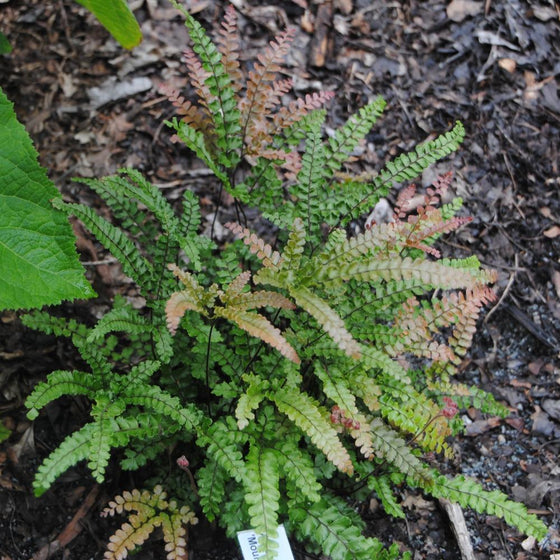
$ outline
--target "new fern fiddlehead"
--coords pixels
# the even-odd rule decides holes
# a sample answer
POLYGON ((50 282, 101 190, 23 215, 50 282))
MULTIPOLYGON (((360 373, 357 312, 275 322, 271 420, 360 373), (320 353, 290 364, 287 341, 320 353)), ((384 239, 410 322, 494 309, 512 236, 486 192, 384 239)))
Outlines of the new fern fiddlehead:
MULTIPOLYGON (((114 219, 106 220, 84 205, 55 202, 57 206, 77 216, 118 260, 146 300, 146 308, 139 311, 117 296, 113 308, 92 327, 40 313, 25 316, 26 325, 72 339, 89 369, 53 372, 27 399, 30 419, 61 395, 83 395, 91 401, 91 421, 65 439, 40 467, 35 482, 36 494, 44 493, 64 470, 85 459, 95 480, 103 481, 113 448, 125 447, 121 468, 136 468, 152 460, 158 473, 157 455, 169 448, 189 456, 190 481, 178 467, 172 491, 212 520, 217 519, 231 535, 249 525, 262 534, 261 548, 268 560, 274 558, 277 523, 284 522, 292 536, 334 560, 398 558, 396 547, 385 549, 378 538, 362 536, 363 522, 342 496, 356 475, 377 495, 389 515, 404 517, 395 488, 406 482, 428 493, 495 516, 540 539, 547 532, 543 524, 522 505, 461 476, 446 477, 424 460, 424 453, 452 454, 448 440, 461 423, 450 411, 473 405, 493 414, 506 415, 508 411, 482 390, 455 382, 453 377, 468 350, 481 308, 494 299, 495 272, 483 269, 476 258, 444 259, 435 245, 439 237, 469 222, 457 215, 462 201, 440 204, 452 176, 439 177, 414 212, 407 208, 415 190, 406 186, 399 195, 393 219, 348 236, 346 224, 365 215, 394 184, 415 178, 428 166, 457 149, 465 133, 462 123, 387 163, 380 171, 357 176, 344 172, 350 155, 382 114, 386 102, 375 97, 325 141, 323 107, 333 93, 314 93, 283 106, 280 99, 290 90, 291 81, 277 78, 294 33, 288 29, 267 46, 246 78, 239 57, 241 45, 234 8, 228 8, 216 43, 190 14, 173 2, 184 14, 192 45, 184 56, 196 102, 169 87, 162 87, 180 116, 168 123, 176 137, 206 163, 220 187, 232 193, 238 210, 252 205, 277 227, 276 240, 259 238, 247 222, 227 224, 236 239, 221 247, 199 233, 200 212, 195 195, 186 190, 179 215, 157 188, 132 169, 102 180, 81 180, 106 200, 114 219)), ((186 547, 183 525, 195 522, 193 511, 167 501, 160 486, 149 492, 132 491, 114 499, 104 513, 136 511, 111 540, 106 558, 123 558, 157 526, 162 527, 170 558, 181 558, 186 547)))

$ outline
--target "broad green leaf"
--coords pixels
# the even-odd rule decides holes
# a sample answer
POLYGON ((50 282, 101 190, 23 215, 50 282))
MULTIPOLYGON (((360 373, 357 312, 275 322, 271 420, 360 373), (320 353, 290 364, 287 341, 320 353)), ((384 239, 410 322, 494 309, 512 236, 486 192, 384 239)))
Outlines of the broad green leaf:
POLYGON ((142 34, 138 23, 128 5, 126 0, 75 0, 80 4, 94 14, 99 21, 123 47, 130 49, 138 45, 142 39, 142 34))
POLYGON ((65 214, 53 208, 49 200, 61 196, 37 161, 37 154, 25 129, 17 120, 12 104, 0 88, 0 309, 24 309, 59 303, 63 300, 93 297, 95 294, 85 276, 74 246, 75 239, 65 214))

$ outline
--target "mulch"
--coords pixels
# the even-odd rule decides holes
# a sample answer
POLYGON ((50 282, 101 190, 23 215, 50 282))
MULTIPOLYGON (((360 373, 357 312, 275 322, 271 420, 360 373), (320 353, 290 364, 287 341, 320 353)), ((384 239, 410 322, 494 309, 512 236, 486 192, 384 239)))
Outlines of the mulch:
MULTIPOLYGON (((461 150, 425 173, 419 182, 429 185, 435 174, 453 170, 455 194, 463 198, 465 211, 474 222, 443 241, 442 248, 449 256, 476 254, 486 266, 498 269, 498 303, 485 314, 472 350, 461 369, 460 380, 486 389, 511 408, 512 415, 504 421, 465 410, 466 433, 455 440, 455 457, 450 467, 523 501, 551 527, 548 538, 536 544, 494 518, 465 512, 477 559, 553 559, 560 551, 560 206, 560 98, 560 8, 558 2, 525 0, 472 0, 390 2, 374 0, 288 1, 281 3, 234 0, 245 45, 244 54, 250 61, 286 23, 297 27, 295 42, 287 61, 297 94, 326 89, 337 93, 327 118, 334 128, 373 96, 380 94, 389 102, 385 114, 368 136, 360 164, 369 171, 421 141, 451 128, 456 119, 464 122, 468 135, 461 150)), ((173 107, 156 89, 161 81, 180 88, 187 84, 180 55, 188 39, 179 15, 163 0, 132 1, 144 33, 144 42, 131 53, 124 52, 85 10, 72 1, 13 0, 0 4, 0 28, 13 44, 13 52, 0 58, 0 83, 35 142, 42 163, 65 197, 99 207, 99 200, 71 178, 103 176, 125 166, 136 167, 173 198, 184 183, 202 196, 204 215, 211 221, 218 199, 211 179, 199 161, 171 141, 163 121, 173 115, 173 107)), ((120 522, 99 518, 99 512, 114 494, 137 483, 135 477, 112 470, 106 486, 95 486, 84 465, 71 469, 39 500, 32 496, 33 473, 44 456, 88 417, 88 404, 77 399, 60 399, 31 424, 25 417, 24 399, 34 384, 53 369, 72 367, 77 358, 68 342, 25 330, 14 313, 4 312, 0 322, 0 414, 13 435, 0 448, 0 559, 11 560, 54 558, 102 558, 107 539, 120 522)), ((371 533, 413 552, 414 560, 458 558, 460 554, 447 517, 437 502, 405 489, 401 494, 409 516, 406 523, 386 518, 375 500, 361 506, 371 533)), ((90 302, 63 305, 58 312, 90 321, 104 311, 113 293, 133 294, 118 265, 76 224, 77 244, 100 299, 90 302)), ((236 546, 211 527, 193 531, 190 560, 214 560, 239 558, 236 546)), ((184 3, 208 29, 217 29, 225 5, 223 1, 194 0, 184 3)), ((161 543, 150 543, 136 558, 162 558, 161 543)))

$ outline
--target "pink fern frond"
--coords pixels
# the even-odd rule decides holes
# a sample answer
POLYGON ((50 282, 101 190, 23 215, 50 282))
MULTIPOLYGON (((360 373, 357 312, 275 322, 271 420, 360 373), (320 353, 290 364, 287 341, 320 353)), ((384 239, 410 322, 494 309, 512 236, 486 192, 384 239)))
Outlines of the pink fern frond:
POLYGON ((266 267, 274 267, 280 263, 281 255, 276 251, 274 251, 270 245, 249 230, 236 223, 229 222, 224 225, 240 238, 248 246, 250 251, 263 261, 263 265, 266 267))
POLYGON ((282 107, 274 117, 274 124, 276 129, 283 129, 291 126, 300 120, 312 110, 321 108, 334 97, 334 91, 325 91, 323 92, 314 92, 310 94, 306 94, 304 98, 299 98, 289 103, 287 107, 282 107))
POLYGON ((231 79, 231 83, 232 87, 236 92, 241 90, 243 86, 243 75, 240 68, 240 54, 241 42, 237 22, 237 15, 234 6, 230 4, 226 9, 223 21, 216 40, 216 44, 218 49, 222 55, 222 62, 227 73, 231 79))

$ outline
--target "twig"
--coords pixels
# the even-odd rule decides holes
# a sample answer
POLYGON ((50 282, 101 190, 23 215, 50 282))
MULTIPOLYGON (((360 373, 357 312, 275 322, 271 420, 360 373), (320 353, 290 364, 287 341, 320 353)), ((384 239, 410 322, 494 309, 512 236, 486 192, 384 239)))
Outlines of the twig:
POLYGON ((43 546, 38 552, 33 555, 32 560, 47 560, 56 554, 60 550, 66 547, 73 539, 79 535, 83 528, 82 520, 87 514, 95 502, 99 491, 99 486, 95 485, 86 497, 84 501, 71 520, 55 540, 43 546))
POLYGON ((489 319, 492 315, 499 307, 507 296, 515 279, 516 274, 518 265, 518 255, 516 252, 515 257, 515 267, 514 271, 510 275, 508 282, 504 290, 497 303, 490 309, 485 318, 483 322, 485 325, 489 319))
POLYGON ((442 498, 439 502, 447 514, 451 523, 452 529, 457 541, 458 546, 460 550, 462 560, 476 560, 476 559, 462 509, 459 505, 442 498))

